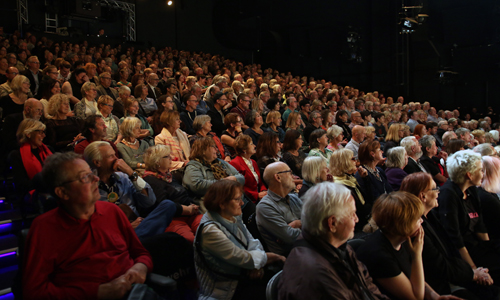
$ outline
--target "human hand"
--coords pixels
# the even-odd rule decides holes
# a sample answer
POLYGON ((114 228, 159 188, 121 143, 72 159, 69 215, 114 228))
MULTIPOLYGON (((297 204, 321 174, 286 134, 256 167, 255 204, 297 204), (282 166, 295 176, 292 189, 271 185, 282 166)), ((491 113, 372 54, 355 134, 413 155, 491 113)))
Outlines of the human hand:
POLYGON ((263 192, 259 192, 258 195, 259 199, 261 199, 265 196, 267 195, 267 191, 261 191, 263 192))
POLYGON ((301 228, 301 220, 295 220, 290 223, 288 225, 293 228, 301 228))
POLYGON ((146 119, 149 124, 152 124, 153 118, 151 115, 150 117, 149 117, 146 119))
POLYGON ((340 144, 345 147, 345 145, 349 144, 348 143, 348 141, 349 140, 345 139, 338 144, 340 144))
POLYGON ((148 270, 147 266, 145 264, 141 263, 136 263, 124 274, 125 278, 129 281, 130 284, 139 283, 141 284, 145 282, 148 270))
POLYGON ((118 159, 114 162, 113 167, 113 172, 120 171, 127 174, 128 176, 132 175, 134 171, 132 169, 123 159, 118 159))
POLYGON ((143 218, 139 217, 137 219, 132 222, 131 223, 132 228, 135 230, 140 223, 142 222, 143 218))
POLYGON ((446 161, 448 157, 448 153, 444 151, 440 151, 439 155, 438 156, 438 157, 443 158, 444 161, 446 161))
POLYGON ((232 180, 236 182, 237 182, 237 180, 235 176, 229 176, 225 178, 222 179, 227 180, 232 180))
POLYGON ((473 139, 470 141, 470 145, 473 147, 477 146, 478 144, 479 146, 479 142, 475 139, 473 139))
POLYGON ((358 174, 363 178, 366 178, 364 177, 368 176, 368 171, 362 167, 360 165, 357 169, 358 174))
POLYGON ((74 137, 73 142, 77 141, 83 138, 82 134, 80 132, 78 135, 74 137))
POLYGON ((230 156, 226 156, 224 160, 227 162, 230 162, 231 161, 231 157, 230 156))
POLYGON ((98 290, 98 299, 120 299, 124 297, 127 292, 131 290, 131 283, 129 282, 124 274, 113 280, 107 283, 99 285, 98 290))
POLYGON ((248 271, 248 275, 251 280, 261 279, 262 278, 264 274, 264 270, 262 269, 256 269, 248 271))
POLYGON ((415 237, 413 241, 412 241, 411 237, 407 237, 407 246, 413 257, 421 256, 423 248, 424 232, 423 228, 421 226, 417 231, 416 237, 415 237))
POLYGON ((183 209, 182 215, 193 215, 198 213, 199 206, 195 205, 196 204, 192 204, 188 206, 183 205, 182 207, 183 209))
POLYGON ((491 285, 493 284, 493 280, 488 272, 490 271, 486 268, 479 267, 473 270, 475 275, 474 276, 473 281, 476 281, 478 284, 483 285, 491 285))
POLYGON ((286 260, 287 259, 283 256, 270 252, 266 252, 267 257, 267 261, 266 265, 274 263, 280 261, 284 263, 286 260))
POLYGON ((71 111, 67 113, 66 116, 69 117, 74 117, 74 111, 71 111))

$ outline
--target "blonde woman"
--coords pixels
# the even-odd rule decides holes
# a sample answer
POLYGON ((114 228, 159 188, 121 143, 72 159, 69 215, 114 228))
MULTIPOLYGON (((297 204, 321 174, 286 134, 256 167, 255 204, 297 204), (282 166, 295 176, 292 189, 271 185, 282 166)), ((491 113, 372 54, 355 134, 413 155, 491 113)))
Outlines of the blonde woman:
POLYGON ((98 114, 98 108, 96 99, 97 93, 96 85, 91 82, 87 82, 82 85, 81 92, 83 96, 80 102, 76 103, 74 108, 75 112, 75 116, 80 119, 84 119, 88 116, 98 114))
POLYGON ((285 131, 280 127, 282 122, 282 120, 281 115, 279 111, 273 111, 268 114, 266 118, 266 122, 269 126, 263 131, 269 132, 273 132, 277 134, 279 139, 280 143, 283 143, 285 135, 285 131))
POLYGON ((23 112, 24 107, 24 103, 28 98, 28 94, 30 94, 30 82, 28 78, 22 75, 18 75, 10 82, 10 88, 12 89, 12 93, 0 98, 0 106, 3 110, 2 111, 2 119, 11 114, 23 112))
POLYGON ((120 133, 123 138, 117 145, 118 150, 122 156, 123 160, 134 170, 141 169, 143 170, 146 167, 144 163, 143 156, 145 150, 149 148, 149 144, 146 141, 138 139, 141 133, 141 122, 139 119, 132 117, 126 117, 120 126, 120 133))

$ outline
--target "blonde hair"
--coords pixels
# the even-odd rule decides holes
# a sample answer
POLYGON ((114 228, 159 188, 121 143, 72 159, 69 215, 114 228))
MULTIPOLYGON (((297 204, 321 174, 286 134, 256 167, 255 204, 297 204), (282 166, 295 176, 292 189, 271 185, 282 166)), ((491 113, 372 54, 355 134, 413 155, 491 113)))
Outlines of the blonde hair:
POLYGON ((28 140, 28 135, 29 135, 35 131, 41 130, 45 130, 46 126, 46 125, 39 121, 34 119, 33 119, 28 118, 23 120, 20 124, 16 133, 17 141, 18 139, 19 144, 23 144, 27 142, 28 140))
POLYGON ((271 123, 273 119, 280 118, 281 118, 281 115, 279 111, 273 111, 269 112, 266 118, 266 123, 271 123))
POLYGON ((160 161, 164 156, 168 156, 171 152, 171 150, 168 146, 164 145, 154 145, 156 146, 149 147, 145 152, 143 158, 144 162, 146 166, 146 170, 156 172, 158 169, 160 162, 160 161))
POLYGON ((345 148, 334 151, 330 159, 330 166, 329 164, 330 173, 334 176, 338 176, 338 177, 342 176, 353 169, 353 166, 351 162, 351 158, 353 157, 353 151, 345 148))
POLYGON ((141 120, 135 117, 126 117, 122 123, 119 128, 121 135, 122 133, 123 138, 127 138, 132 136, 134 128, 138 125, 142 125, 142 124, 141 120))
POLYGON ((49 100, 48 113, 48 114, 52 116, 56 116, 59 109, 62 103, 65 101, 69 103, 69 97, 66 95, 62 93, 61 93, 53 95, 49 100))

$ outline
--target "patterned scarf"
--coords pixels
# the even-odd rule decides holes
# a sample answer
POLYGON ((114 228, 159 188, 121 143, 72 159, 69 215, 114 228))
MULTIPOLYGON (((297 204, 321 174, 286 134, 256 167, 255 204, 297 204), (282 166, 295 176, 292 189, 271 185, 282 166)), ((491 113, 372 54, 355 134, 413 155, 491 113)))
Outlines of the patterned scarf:
POLYGON ((364 197, 362 195, 359 189, 359 185, 355 177, 351 175, 347 174, 345 174, 345 175, 341 177, 333 176, 334 180, 335 183, 339 183, 344 185, 355 189, 356 194, 358 197, 362 205, 366 204, 365 203, 364 197))
POLYGON ((194 160, 209 168, 212 172, 216 180, 220 180, 229 176, 224 167, 222 163, 217 159, 216 159, 211 163, 210 163, 205 160, 203 160, 196 158, 194 160))
POLYGON ((144 173, 143 178, 149 176, 153 176, 164 181, 168 183, 171 183, 172 181, 172 175, 169 171, 168 173, 163 173, 159 171, 158 172, 154 172, 146 170, 144 173))

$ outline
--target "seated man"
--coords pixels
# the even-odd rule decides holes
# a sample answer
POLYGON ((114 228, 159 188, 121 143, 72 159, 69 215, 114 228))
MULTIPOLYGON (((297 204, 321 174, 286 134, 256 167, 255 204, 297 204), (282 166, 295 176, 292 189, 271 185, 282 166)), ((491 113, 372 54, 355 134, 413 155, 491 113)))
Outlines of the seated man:
POLYGON ((302 202, 296 194, 291 193, 295 186, 290 168, 284 163, 278 161, 267 166, 264 171, 263 179, 268 185, 268 194, 261 199, 256 208, 256 222, 259 230, 266 244, 271 252, 285 256, 290 252, 292 245, 301 232, 301 219, 302 202))
POLYGON ((91 115, 85 119, 84 124, 83 132, 82 133, 85 138, 77 143, 74 149, 75 152, 79 154, 83 154, 86 147, 91 143, 95 141, 105 141, 109 143, 112 147, 115 153, 119 153, 114 143, 106 140, 107 132, 107 128, 103 119, 101 115, 91 115))
POLYGON ((144 249, 127 219, 117 206, 110 203, 99 201, 98 177, 93 173, 87 163, 76 154, 70 153, 56 153, 47 159, 42 172, 47 187, 59 201, 60 206, 36 218, 33 222, 27 239, 23 267, 23 295, 25 299, 120 299, 129 291, 133 283, 144 283, 147 274, 152 268, 152 261, 148 251, 144 249))
POLYGON ((183 207, 169 200, 163 199, 158 205, 154 192, 148 183, 144 181, 140 176, 129 167, 125 161, 116 157, 115 152, 108 142, 97 141, 88 145, 84 152, 84 158, 91 167, 96 170, 100 180, 99 185, 100 200, 106 201, 117 204, 125 213, 132 222, 132 226, 135 230, 138 237, 143 238, 163 233, 170 224, 173 218, 181 216, 183 212, 183 207))

